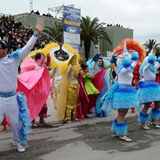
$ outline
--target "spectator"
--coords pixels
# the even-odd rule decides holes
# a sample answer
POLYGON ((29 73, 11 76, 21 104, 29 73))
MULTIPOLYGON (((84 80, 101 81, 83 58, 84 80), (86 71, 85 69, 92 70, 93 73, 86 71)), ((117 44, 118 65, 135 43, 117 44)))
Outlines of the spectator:
MULTIPOLYGON (((9 20, 8 16, 2 15, 0 18, 0 39, 4 40, 8 42, 10 46, 10 49, 9 53, 10 53, 14 51, 21 46, 21 47, 25 46, 27 42, 32 35, 33 34, 33 30, 31 26, 24 27, 20 21, 9 20)), ((40 35, 39 38, 36 43, 33 49, 33 50, 42 48, 46 44, 50 42, 50 39, 46 36, 44 35, 40 35)), ((33 10, 32 13, 34 12, 33 10)))
POLYGON ((37 9, 37 13, 36 11, 35 14, 40 15, 40 13, 37 9))

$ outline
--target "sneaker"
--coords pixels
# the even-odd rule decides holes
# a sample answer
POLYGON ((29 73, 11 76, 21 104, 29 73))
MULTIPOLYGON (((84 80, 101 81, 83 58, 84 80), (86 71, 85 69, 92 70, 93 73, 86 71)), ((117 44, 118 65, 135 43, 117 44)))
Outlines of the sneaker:
POLYGON ((150 126, 149 128, 146 124, 144 125, 140 124, 140 127, 145 130, 150 130, 150 126))
POLYGON ((32 127, 37 127, 37 126, 36 122, 32 122, 32 127))
POLYGON ((119 139, 127 142, 132 142, 132 139, 131 139, 126 136, 119 136, 119 139))
POLYGON ((24 152, 25 150, 26 149, 22 146, 20 145, 22 144, 17 144, 19 145, 15 145, 14 148, 19 152, 24 152))
POLYGON ((69 120, 64 120, 64 123, 71 123, 71 121, 69 120))
POLYGON ((133 107, 131 110, 131 113, 135 113, 135 109, 133 107))
POLYGON ((160 129, 160 125, 159 125, 155 123, 152 123, 151 121, 150 126, 157 129, 160 129))

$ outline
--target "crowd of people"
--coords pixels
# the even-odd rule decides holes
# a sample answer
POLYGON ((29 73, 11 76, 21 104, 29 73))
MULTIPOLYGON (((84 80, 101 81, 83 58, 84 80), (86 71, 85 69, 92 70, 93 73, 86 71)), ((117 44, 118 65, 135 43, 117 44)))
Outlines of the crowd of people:
MULTIPOLYGON (((30 28, 25 28, 20 22, 10 21, 7 17, 3 16, 0 20, 1 33, 0 48, 0 98, 0 115, 1 131, 6 129, 5 124, 11 126, 13 134, 13 142, 14 148, 20 152, 24 152, 26 150, 20 143, 27 143, 28 137, 28 130, 31 126, 36 127, 35 119, 38 115, 40 123, 46 123, 45 118, 51 115, 47 115, 47 99, 52 91, 53 105, 57 110, 57 117, 65 123, 70 123, 74 120, 82 121, 85 118, 90 118, 89 112, 99 117, 109 117, 112 111, 115 110, 119 113, 113 122, 111 128, 113 135, 118 136, 120 140, 130 142, 133 140, 127 136, 127 125, 125 121, 125 117, 129 109, 137 108, 138 114, 138 120, 142 129, 147 130, 151 128, 160 128, 157 122, 160 115, 160 81, 156 82, 156 72, 160 67, 160 59, 155 56, 156 51, 154 47, 149 55, 145 57, 145 55, 140 53, 139 50, 134 50, 131 44, 129 49, 125 40, 121 52, 113 53, 112 58, 108 61, 102 58, 98 50, 94 57, 85 63, 80 53, 69 45, 65 44, 60 46, 56 43, 52 43, 40 36, 43 27, 42 23, 37 23, 34 31, 30 28), (149 119, 149 114, 151 121, 150 126, 145 125, 149 119), (143 63, 135 70, 136 66, 139 65, 139 59, 143 63), (153 105, 150 113, 147 112, 153 103, 153 105), (19 65, 21 70, 18 75, 18 69, 19 65), (18 94, 20 92, 25 94, 18 94)), ((134 39, 130 42, 134 44, 134 39)))
POLYGON ((56 51, 54 54, 56 58, 62 61, 64 61, 68 59, 69 57, 69 56, 65 51, 61 50, 60 51, 56 51))
MULTIPOLYGON (((33 28, 31 27, 27 27, 23 26, 21 22, 20 21, 16 21, 9 18, 9 16, 3 15, 0 18, 0 39, 5 41, 9 44, 10 48, 9 49, 9 53, 11 53, 17 49, 20 48, 24 47, 33 33, 33 28)), ((47 44, 49 43, 49 38, 47 36, 43 35, 41 35, 37 41, 32 50, 42 48, 47 44)))

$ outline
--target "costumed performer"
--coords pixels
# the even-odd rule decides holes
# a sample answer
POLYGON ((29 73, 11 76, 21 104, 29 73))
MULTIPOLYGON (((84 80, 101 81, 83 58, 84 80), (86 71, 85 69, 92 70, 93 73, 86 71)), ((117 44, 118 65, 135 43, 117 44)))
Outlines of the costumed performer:
POLYGON ((46 61, 48 63, 45 63, 45 58, 43 52, 43 50, 34 50, 36 51, 31 51, 35 53, 35 55, 34 59, 30 57, 27 57, 21 64, 21 72, 18 76, 18 86, 17 91, 22 92, 26 95, 28 104, 28 107, 30 111, 30 117, 32 121, 32 127, 36 127, 37 125, 35 121, 35 119, 38 115, 40 117, 39 122, 44 124, 45 123, 45 118, 46 118, 50 115, 47 115, 47 112, 48 108, 46 103, 48 96, 50 92, 50 75, 48 70, 46 66, 49 66, 48 58, 46 61))
MULTIPOLYGON (((59 97, 57 110, 59 120, 64 120, 64 122, 71 122, 72 118, 75 119, 76 110, 77 106, 78 88, 78 77, 80 68, 79 59, 80 55, 78 54, 76 50, 74 50, 71 46, 67 45, 66 48, 71 51, 74 55, 69 61, 61 62, 58 67, 58 69, 59 73, 63 76, 60 83, 59 88, 59 97), (62 100, 63 98, 63 102, 62 100)), ((63 50, 63 45, 62 48, 63 50)))
MULTIPOLYGON (((81 71, 83 78, 84 87, 88 96, 90 96, 94 95, 99 94, 99 92, 96 87, 95 87, 91 81, 94 77, 94 75, 92 75, 89 71, 88 66, 87 64, 83 64, 82 62, 81 67, 81 71)), ((89 110, 87 105, 85 113, 83 113, 85 118, 90 118, 89 114, 88 116, 88 112, 89 110)))
POLYGON ((111 129, 114 135, 118 136, 119 138, 120 139, 129 142, 133 141, 125 135, 127 135, 127 125, 124 120, 129 108, 135 107, 139 107, 139 103, 137 90, 130 84, 132 84, 133 72, 133 68, 136 66, 138 58, 138 53, 133 51, 129 54, 127 50, 125 43, 124 45, 124 50, 123 54, 119 55, 117 60, 117 64, 116 73, 118 75, 118 79, 116 83, 113 85, 111 89, 108 93, 105 101, 102 107, 102 109, 109 117, 109 115, 112 110, 116 110, 118 111, 118 115, 116 119, 113 121, 111 129), (130 58, 130 54, 131 56, 131 61, 130 58), (121 59, 120 57, 121 55, 121 59))
POLYGON ((144 106, 138 117, 138 120, 140 123, 141 128, 147 130, 151 128, 146 125, 149 117, 148 110, 149 109, 152 102, 154 102, 155 106, 151 111, 150 114, 151 121, 150 126, 154 128, 158 128, 159 130, 160 126, 159 126, 156 121, 159 119, 160 113, 160 85, 156 82, 155 81, 156 75, 156 71, 160 66, 160 56, 156 62, 157 56, 156 58, 155 53, 156 51, 154 47, 153 48, 147 57, 145 58, 143 63, 140 68, 140 74, 141 74, 143 78, 139 83, 139 98, 140 104, 144 104, 144 106))
POLYGON ((5 115, 7 117, 10 123, 12 129, 13 139, 13 144, 15 149, 20 152, 24 152, 25 148, 20 144, 23 143, 27 143, 28 138, 28 134, 27 132, 31 124, 31 122, 29 116, 29 112, 27 107, 26 100, 24 94, 19 94, 16 92, 17 86, 17 78, 18 68, 20 63, 29 53, 35 44, 39 34, 42 31, 43 27, 42 23, 37 23, 35 27, 35 32, 27 43, 23 48, 16 51, 9 55, 7 55, 8 49, 9 47, 6 42, 1 40, 0 43, 0 83, 0 124, 3 120, 5 115))
MULTIPOLYGON (((130 38, 126 38, 122 40, 119 44, 114 50, 113 53, 116 54, 121 54, 123 51, 124 42, 126 42, 128 51, 134 50, 134 51, 138 52, 139 56, 139 59, 137 64, 134 68, 133 73, 133 77, 132 84, 137 90, 138 88, 138 82, 141 77, 140 76, 139 72, 139 68, 141 65, 145 57, 146 53, 146 52, 142 45, 137 41, 130 38)), ((135 109, 133 108, 131 109, 132 113, 135 113, 135 109)))
MULTIPOLYGON (((111 75, 109 71, 107 70, 112 66, 111 62, 109 65, 108 62, 108 61, 104 59, 100 56, 100 50, 93 58, 92 60, 93 62, 92 70, 94 74, 98 73, 98 72, 100 73, 101 72, 103 76, 103 80, 101 81, 102 82, 98 81, 99 85, 98 83, 99 86, 103 85, 102 89, 98 91, 100 91, 100 93, 97 97, 96 103, 94 107, 95 107, 94 114, 100 117, 106 116, 105 115, 105 113, 101 110, 102 104, 102 100, 101 100, 104 95, 105 97, 105 95, 110 89, 112 84, 111 81, 111 75)), ((96 85, 94 82, 93 85, 94 83, 96 87, 96 85)))
POLYGON ((62 77, 63 76, 59 74, 58 67, 59 64, 64 61, 64 59, 61 52, 62 52, 66 53, 67 56, 66 57, 68 56, 68 60, 70 59, 72 55, 71 54, 67 55, 68 53, 65 52, 67 52, 67 48, 66 50, 64 46, 67 44, 65 44, 62 46, 61 46, 57 43, 53 43, 53 42, 49 44, 44 47, 48 50, 49 50, 49 51, 51 55, 51 62, 52 64, 50 68, 51 68, 51 72, 50 75, 52 79, 52 84, 53 100, 53 104, 56 110, 58 106, 59 94, 59 85, 62 77), (64 50, 61 49, 63 48, 64 50))

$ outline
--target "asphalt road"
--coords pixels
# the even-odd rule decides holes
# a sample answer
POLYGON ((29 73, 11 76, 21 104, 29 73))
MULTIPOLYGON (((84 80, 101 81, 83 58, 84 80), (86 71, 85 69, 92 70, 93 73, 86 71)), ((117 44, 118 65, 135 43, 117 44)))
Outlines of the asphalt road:
POLYGON ((49 124, 44 126, 40 125, 36 128, 32 129, 29 135, 29 142, 26 148, 26 152, 20 153, 13 149, 12 142, 12 138, 11 129, 9 128, 5 131, 0 133, 0 160, 107 160, 105 159, 112 160, 156 160, 160 159, 160 130, 151 128, 153 129, 147 131, 140 128, 139 124, 137 120, 137 115, 129 113, 126 119, 128 126, 128 137, 132 138, 133 142, 125 142, 117 138, 112 136, 110 129, 112 121, 116 116, 116 113, 113 113, 109 121, 106 117, 100 118, 94 117, 90 119, 85 119, 81 123, 78 121, 74 121, 70 124, 63 124, 56 119, 56 112, 51 104, 51 100, 48 101, 49 107, 49 111, 52 115, 48 120, 49 124))

